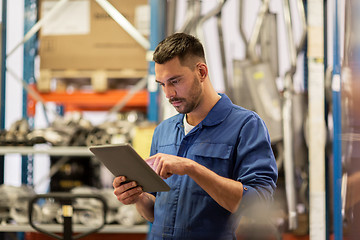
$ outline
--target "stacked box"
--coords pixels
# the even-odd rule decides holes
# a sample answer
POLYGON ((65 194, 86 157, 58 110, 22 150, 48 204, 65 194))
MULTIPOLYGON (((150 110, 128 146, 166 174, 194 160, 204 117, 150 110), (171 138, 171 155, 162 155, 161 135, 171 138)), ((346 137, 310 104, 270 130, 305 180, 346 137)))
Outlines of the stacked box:
MULTIPOLYGON (((95 0, 71 0, 53 17, 49 19, 40 31, 39 40, 40 69, 66 69, 89 70, 106 69, 104 70, 125 69, 129 69, 142 70, 147 69, 147 63, 145 58, 146 50, 141 46, 109 16, 95 0)), ((149 32, 150 11, 147 0, 108 0, 120 13, 146 36, 149 32)), ((44 16, 58 1, 54 0, 40 0, 40 17, 44 16)))

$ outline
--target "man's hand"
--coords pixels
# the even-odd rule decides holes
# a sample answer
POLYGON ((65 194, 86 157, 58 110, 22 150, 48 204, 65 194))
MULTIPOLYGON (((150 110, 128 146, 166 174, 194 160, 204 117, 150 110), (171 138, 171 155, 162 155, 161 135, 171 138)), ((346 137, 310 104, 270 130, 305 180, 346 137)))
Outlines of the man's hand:
POLYGON ((175 174, 180 175, 187 175, 191 178, 215 200, 216 202, 227 210, 233 213, 237 210, 242 198, 243 190, 243 186, 241 182, 220 176, 211 170, 200 164, 190 159, 162 153, 157 154, 152 156, 145 160, 154 170, 159 176, 165 179, 175 174))
POLYGON ((113 182, 114 192, 114 193, 119 201, 126 205, 136 203, 144 192, 143 191, 141 187, 134 181, 128 182, 126 182, 126 178, 123 176, 119 176, 121 177, 116 177, 113 182))
POLYGON ((172 155, 160 153, 157 154, 152 156, 144 160, 152 167, 152 168, 158 175, 164 179, 168 178, 174 174, 181 175, 183 175, 187 174, 188 168, 193 162, 192 160, 172 155))

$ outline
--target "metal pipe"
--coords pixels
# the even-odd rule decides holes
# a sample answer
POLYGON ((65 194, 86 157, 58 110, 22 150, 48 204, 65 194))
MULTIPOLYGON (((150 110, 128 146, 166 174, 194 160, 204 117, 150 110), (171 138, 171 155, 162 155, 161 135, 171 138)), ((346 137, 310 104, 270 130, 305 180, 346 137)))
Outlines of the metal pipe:
POLYGON ((179 29, 178 32, 182 32, 186 33, 187 31, 188 26, 191 24, 194 13, 193 12, 193 1, 189 1, 187 5, 186 11, 187 15, 186 13, 186 18, 183 24, 179 29))
POLYGON ((293 230, 296 229, 298 224, 297 219, 297 215, 296 204, 297 204, 295 180, 294 150, 293 113, 293 76, 296 71, 297 54, 300 52, 305 41, 306 31, 306 23, 304 10, 301 0, 297 2, 299 14, 301 18, 303 26, 303 33, 301 37, 300 43, 298 48, 296 47, 293 32, 290 4, 290 0, 283 0, 284 12, 284 20, 286 29, 288 44, 288 49, 290 61, 290 70, 285 74, 284 81, 284 97, 282 113, 283 114, 284 154, 285 185, 287 200, 289 220, 289 229, 293 230))
POLYGON ((226 57, 224 39, 223 35, 222 20, 222 13, 221 11, 226 1, 227 0, 220 0, 219 2, 221 3, 218 5, 222 7, 220 9, 216 16, 217 20, 217 25, 219 40, 220 51, 222 67, 222 71, 224 84, 225 88, 230 95, 229 97, 231 98, 232 96, 231 91, 228 91, 230 87, 229 80, 227 74, 227 68, 226 57))
POLYGON ((299 43, 297 47, 297 54, 299 54, 302 50, 305 44, 305 42, 307 34, 307 26, 306 21, 305 10, 303 2, 303 0, 297 0, 297 7, 300 18, 300 20, 302 27, 302 34, 299 43))
POLYGON ((220 0, 218 4, 212 9, 199 19, 199 21, 196 30, 197 35, 201 40, 200 36, 203 36, 203 28, 202 28, 204 23, 211 18, 219 14, 220 13, 223 6, 226 0, 220 0))
POLYGON ((204 42, 205 36, 204 38, 203 29, 203 24, 210 19, 215 16, 216 16, 217 20, 217 26, 219 38, 219 42, 220 50, 222 65, 223 78, 226 91, 228 92, 229 86, 227 74, 227 68, 225 52, 224 40, 223 36, 222 21, 222 16, 221 11, 226 1, 227 0, 219 0, 217 5, 203 16, 200 19, 197 25, 196 32, 198 37, 204 42))
POLYGON ((269 4, 270 0, 263 0, 262 4, 260 7, 260 9, 256 20, 255 23, 253 31, 248 42, 248 46, 247 51, 248 49, 248 55, 253 62, 256 63, 260 61, 260 59, 258 55, 256 53, 256 46, 258 41, 261 28, 266 14, 269 8, 269 4))
POLYGON ((284 92, 284 98, 282 110, 283 120, 283 131, 284 153, 284 159, 283 166, 284 164, 285 184, 286 196, 288 208, 288 215, 289 229, 293 230, 297 228, 297 224, 296 197, 297 195, 295 189, 294 148, 293 137, 294 139, 293 128, 293 122, 292 113, 293 105, 292 80, 292 74, 290 71, 286 73, 285 78, 286 89, 284 92))
POLYGON ((244 11, 243 12, 244 7, 244 3, 243 0, 239 0, 239 27, 240 35, 243 41, 245 48, 245 52, 247 55, 248 51, 248 41, 244 30, 242 25, 244 17, 243 19, 244 11))
POLYGON ((291 69, 289 70, 291 71, 294 73, 295 73, 296 67, 296 57, 297 59, 296 52, 296 48, 293 34, 292 25, 291 12, 290 7, 289 0, 283 0, 284 8, 284 18, 287 35, 288 45, 288 49, 290 60, 291 69))
POLYGON ((192 0, 188 2, 187 9, 187 16, 185 21, 183 25, 179 30, 179 32, 182 32, 195 35, 196 33, 196 29, 199 23, 200 18, 201 14, 201 1, 196 0, 192 0))

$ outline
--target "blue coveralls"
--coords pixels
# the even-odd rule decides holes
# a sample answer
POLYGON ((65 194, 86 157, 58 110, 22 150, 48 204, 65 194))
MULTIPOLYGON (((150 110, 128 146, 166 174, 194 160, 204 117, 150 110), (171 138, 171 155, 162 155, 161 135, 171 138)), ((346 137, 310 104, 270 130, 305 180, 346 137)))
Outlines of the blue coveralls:
MULTIPOLYGON (((163 153, 175 155, 191 159, 203 165, 221 176, 239 181, 244 185, 244 192, 241 207, 245 207, 246 197, 250 196, 271 201, 273 192, 276 186, 277 176, 277 165, 271 147, 268 131, 262 119, 255 113, 233 104, 226 95, 220 93, 222 97, 211 110, 203 121, 196 126, 185 136, 183 124, 184 114, 178 114, 160 123, 154 132, 151 150, 151 155, 158 153, 163 153)), ((235 225, 231 218, 232 214, 217 203, 196 183, 188 176, 174 175, 165 180, 172 189, 168 192, 159 192, 155 194, 156 198, 154 210, 154 221, 148 239, 204 239, 209 240, 235 239, 235 225)))

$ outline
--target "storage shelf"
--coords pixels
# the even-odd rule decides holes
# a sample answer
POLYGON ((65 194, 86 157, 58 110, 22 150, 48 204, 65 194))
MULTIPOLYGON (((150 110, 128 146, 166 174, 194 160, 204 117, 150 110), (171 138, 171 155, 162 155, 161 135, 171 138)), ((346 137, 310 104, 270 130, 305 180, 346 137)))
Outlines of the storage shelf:
MULTIPOLYGON (((45 102, 52 102, 63 105, 66 111, 79 110, 109 110, 114 106, 122 99, 126 97, 129 91, 127 90, 109 90, 102 93, 90 91, 83 91, 77 90, 72 92, 62 92, 40 93, 39 94, 45 102)), ((147 90, 142 90, 133 95, 129 100, 124 107, 126 109, 139 109, 146 110, 148 103, 149 99, 147 90)), ((36 104, 31 104, 32 107, 36 104)))
MULTIPOLYGON (((149 227, 148 225, 141 225, 127 226, 115 224, 111 225, 106 225, 98 232, 101 233, 148 233, 149 227)), ((6 224, 4 225, 0 224, 0 232, 37 232, 37 231, 27 224, 20 225, 6 224)), ((57 224, 39 224, 38 227, 47 231, 53 232, 56 233, 62 233, 63 231, 63 225, 57 224)), ((77 224, 73 226, 73 231, 79 233, 91 230, 93 228, 86 226, 77 224)))
POLYGON ((31 146, 27 147, 19 146, 3 146, 1 147, 0 148, 0 155, 13 154, 19 154, 23 155, 34 154, 45 154, 53 156, 93 156, 93 154, 89 151, 88 147, 66 146, 57 146, 51 147, 43 146, 39 147, 37 146, 33 147, 31 146))

